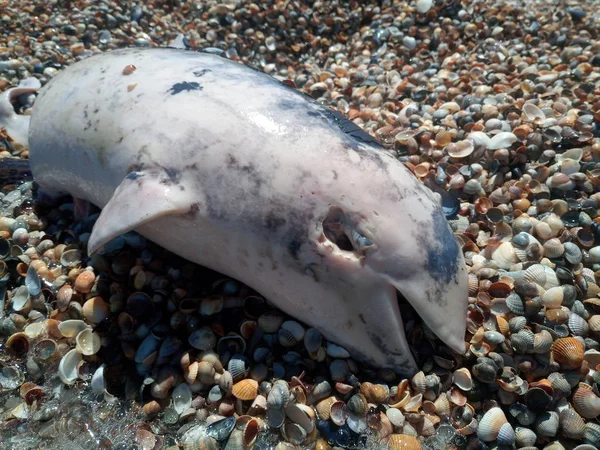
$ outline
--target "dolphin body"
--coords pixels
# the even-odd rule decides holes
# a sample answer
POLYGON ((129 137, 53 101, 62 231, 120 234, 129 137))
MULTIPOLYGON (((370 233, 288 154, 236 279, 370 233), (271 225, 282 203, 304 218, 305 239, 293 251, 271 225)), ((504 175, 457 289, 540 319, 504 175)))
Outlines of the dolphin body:
MULTIPOLYGON (((326 338, 346 348, 354 358, 378 368, 390 368, 406 376, 418 371, 406 339, 397 299, 398 289, 431 329, 446 345, 463 354, 467 301, 467 276, 463 255, 435 196, 398 160, 352 122, 264 73, 212 54, 157 48, 118 50, 89 57, 63 70, 41 90, 33 108, 28 138, 31 171, 42 188, 54 192, 65 192, 103 208, 87 244, 90 255, 120 234, 134 230, 180 256, 244 282, 288 314, 318 329, 326 338)), ((22 135, 29 118, 15 115, 4 106, 0 123, 22 135)))

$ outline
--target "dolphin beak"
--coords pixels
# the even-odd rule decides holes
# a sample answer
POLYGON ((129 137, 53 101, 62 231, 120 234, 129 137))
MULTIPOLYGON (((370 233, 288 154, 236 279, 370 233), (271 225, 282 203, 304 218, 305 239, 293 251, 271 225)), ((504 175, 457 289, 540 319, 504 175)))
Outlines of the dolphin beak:
POLYGON ((466 350, 465 340, 467 305, 468 307, 468 279, 462 252, 458 252, 457 263, 451 265, 456 268, 454 275, 446 278, 435 277, 427 271, 418 271, 411 279, 398 281, 394 280, 389 280, 411 305, 431 330, 448 346, 460 354, 464 354, 466 350))

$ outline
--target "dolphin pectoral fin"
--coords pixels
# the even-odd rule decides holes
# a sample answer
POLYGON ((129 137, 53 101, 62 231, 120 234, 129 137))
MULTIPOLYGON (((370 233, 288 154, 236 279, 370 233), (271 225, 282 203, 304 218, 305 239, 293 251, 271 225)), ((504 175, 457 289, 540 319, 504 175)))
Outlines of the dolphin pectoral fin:
POLYGON ((462 270, 456 274, 456 279, 446 283, 437 280, 424 273, 410 280, 403 280, 399 282, 391 282, 412 306, 430 329, 438 336, 442 342, 460 354, 464 354, 466 350, 465 341, 466 322, 468 299, 467 280, 466 271, 462 270))
POLYGON ((112 197, 102 211, 92 231, 88 244, 88 254, 92 254, 109 241, 118 236, 135 229, 162 216, 171 214, 182 215, 190 211, 190 201, 180 193, 177 185, 164 178, 164 174, 151 172, 131 172, 123 181, 116 190, 112 197))

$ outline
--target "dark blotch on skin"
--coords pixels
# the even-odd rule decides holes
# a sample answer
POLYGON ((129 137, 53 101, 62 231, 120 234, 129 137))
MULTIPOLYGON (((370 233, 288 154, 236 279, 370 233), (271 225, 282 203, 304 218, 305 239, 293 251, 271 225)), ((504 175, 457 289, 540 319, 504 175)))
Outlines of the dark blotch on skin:
POLYGON ((201 85, 197 82, 192 82, 182 81, 184 82, 177 83, 172 86, 169 90, 171 94, 171 95, 175 95, 185 91, 190 91, 197 90, 201 91, 203 89, 201 85))
POLYGON ((427 251, 426 268, 434 280, 439 280, 446 284, 450 283, 453 278, 456 283, 456 276, 459 269, 458 264, 458 256, 459 246, 454 236, 449 230, 448 224, 443 214, 436 210, 432 214, 433 233, 436 240, 436 245, 429 245, 427 251))
POLYGON ((299 254, 302 243, 298 236, 294 236, 289 242, 287 246, 288 250, 294 259, 297 260, 299 259, 299 254))
POLYGON ((209 69, 202 69, 193 72, 193 75, 197 77, 201 77, 207 73, 212 71, 209 69))
POLYGON ((165 173, 166 173, 169 178, 170 182, 177 184, 181 181, 181 176, 182 178, 181 172, 177 170, 169 168, 164 168, 165 173))
POLYGON ((265 221, 265 225, 267 229, 271 232, 277 232, 278 229, 286 223, 286 219, 282 217, 278 217, 276 212, 272 211, 267 214, 265 221))
POLYGON ((137 180, 141 175, 137 172, 131 172, 127 174, 126 179, 131 180, 137 180))

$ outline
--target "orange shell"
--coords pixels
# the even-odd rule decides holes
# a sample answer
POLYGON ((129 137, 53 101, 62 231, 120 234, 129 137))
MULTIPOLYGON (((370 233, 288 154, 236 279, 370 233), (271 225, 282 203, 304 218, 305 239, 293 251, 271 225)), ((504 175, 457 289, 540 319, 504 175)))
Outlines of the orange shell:
POLYGON ((577 368, 581 366, 584 356, 584 344, 576 338, 570 337, 557 339, 552 345, 551 350, 553 359, 562 365, 571 368, 577 368))
POLYGON ((232 392, 235 397, 241 400, 253 400, 257 397, 258 393, 258 382, 252 379, 244 379, 234 384, 232 388, 232 392))

